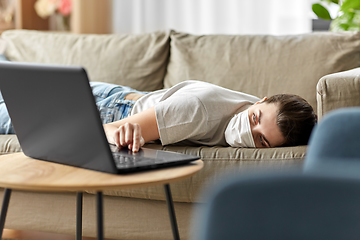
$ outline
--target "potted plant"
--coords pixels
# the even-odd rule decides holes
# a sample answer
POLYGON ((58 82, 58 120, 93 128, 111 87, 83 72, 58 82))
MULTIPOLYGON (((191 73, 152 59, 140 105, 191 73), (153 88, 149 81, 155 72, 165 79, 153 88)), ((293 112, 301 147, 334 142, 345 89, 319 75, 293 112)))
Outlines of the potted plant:
POLYGON ((70 16, 72 8, 72 0, 37 0, 35 3, 35 9, 37 13, 40 17, 45 19, 46 18, 50 17, 50 28, 51 30, 62 31, 69 31, 70 29, 70 16))
POLYGON ((312 10, 319 18, 331 21, 330 28, 331 31, 360 31, 360 0, 319 0, 321 1, 312 5, 312 10), (337 13, 336 17, 331 17, 328 9, 330 4, 335 4, 339 6, 339 9, 337 13))

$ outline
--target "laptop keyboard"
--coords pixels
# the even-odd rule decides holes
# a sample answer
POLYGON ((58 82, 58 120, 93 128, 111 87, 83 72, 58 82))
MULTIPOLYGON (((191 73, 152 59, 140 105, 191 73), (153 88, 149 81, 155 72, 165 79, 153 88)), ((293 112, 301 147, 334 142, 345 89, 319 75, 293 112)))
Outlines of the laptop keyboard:
POLYGON ((147 158, 143 156, 129 155, 125 155, 114 152, 113 153, 113 157, 117 168, 122 169, 120 168, 125 168, 139 166, 149 165, 156 162, 160 162, 159 161, 158 159, 147 158))

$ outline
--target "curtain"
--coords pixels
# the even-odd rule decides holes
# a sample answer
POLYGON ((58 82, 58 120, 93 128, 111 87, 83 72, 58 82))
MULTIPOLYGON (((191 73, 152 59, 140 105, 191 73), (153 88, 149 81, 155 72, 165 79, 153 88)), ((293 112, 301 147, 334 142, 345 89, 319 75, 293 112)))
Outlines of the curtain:
POLYGON ((271 34, 275 35, 294 34, 311 32, 311 4, 312 0, 113 0, 113 33, 140 33, 168 29, 173 29, 194 34, 271 34))

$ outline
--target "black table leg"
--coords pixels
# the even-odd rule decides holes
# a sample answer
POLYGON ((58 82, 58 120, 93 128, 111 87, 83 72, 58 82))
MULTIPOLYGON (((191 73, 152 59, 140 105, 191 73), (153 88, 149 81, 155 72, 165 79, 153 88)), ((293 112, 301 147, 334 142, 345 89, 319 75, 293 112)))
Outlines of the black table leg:
POLYGON ((77 192, 77 207, 76 224, 76 240, 81 240, 82 238, 82 218, 83 200, 83 193, 81 192, 77 192))
POLYGON ((103 196, 102 192, 97 192, 97 228, 98 240, 102 240, 104 239, 103 222, 103 196))
POLYGON ((9 203, 12 190, 7 188, 4 189, 4 194, 2 206, 0 220, 0 240, 2 237, 3 231, 5 223, 5 221, 7 213, 9 203))
POLYGON ((174 240, 180 240, 179 232, 177 224, 175 212, 173 202, 170 188, 169 184, 165 184, 164 187, 166 196, 166 200, 168 208, 169 215, 172 229, 173 236, 174 240))

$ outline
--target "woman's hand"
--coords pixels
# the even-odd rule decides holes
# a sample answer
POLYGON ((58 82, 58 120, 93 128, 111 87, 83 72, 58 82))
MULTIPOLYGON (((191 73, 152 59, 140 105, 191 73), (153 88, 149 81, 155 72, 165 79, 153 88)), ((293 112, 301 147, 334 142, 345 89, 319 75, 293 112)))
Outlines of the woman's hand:
POLYGON ((159 130, 158 130, 155 112, 155 107, 152 107, 144 111, 121 120, 115 122, 109 123, 103 125, 108 142, 116 145, 119 147, 127 147, 134 152, 138 152, 141 147, 147 142, 159 139, 159 130))
POLYGON ((134 152, 138 152, 140 149, 145 143, 145 141, 141 133, 141 128, 139 124, 135 123, 126 123, 123 125, 119 126, 117 130, 114 133, 114 137, 113 135, 114 142, 117 147, 127 147, 134 152))

